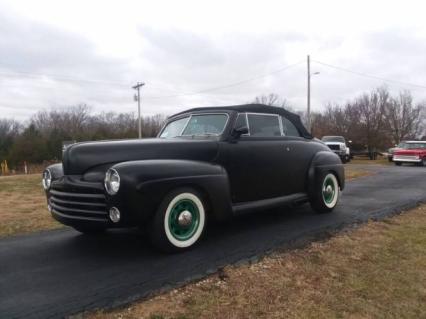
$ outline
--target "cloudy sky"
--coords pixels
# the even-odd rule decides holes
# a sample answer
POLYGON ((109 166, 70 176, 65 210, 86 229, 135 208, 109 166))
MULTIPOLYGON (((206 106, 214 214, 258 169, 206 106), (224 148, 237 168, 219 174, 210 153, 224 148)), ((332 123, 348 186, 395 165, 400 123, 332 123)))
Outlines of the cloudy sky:
POLYGON ((43 1, 0 0, 0 116, 24 120, 40 109, 59 108, 82 103, 90 104, 95 112, 105 111, 130 112, 138 110, 130 87, 140 80, 146 83, 142 90, 142 111, 147 115, 158 113, 171 114, 189 107, 199 106, 239 104, 252 101, 256 95, 276 93, 287 99, 295 109, 304 109, 306 105, 306 55, 311 54, 313 72, 321 72, 312 78, 312 107, 320 110, 327 102, 343 102, 362 92, 382 85, 384 81, 347 72, 351 71, 396 81, 386 83, 393 92, 409 88, 417 101, 426 99, 426 36, 425 5, 420 1, 230 1, 123 1, 43 1))

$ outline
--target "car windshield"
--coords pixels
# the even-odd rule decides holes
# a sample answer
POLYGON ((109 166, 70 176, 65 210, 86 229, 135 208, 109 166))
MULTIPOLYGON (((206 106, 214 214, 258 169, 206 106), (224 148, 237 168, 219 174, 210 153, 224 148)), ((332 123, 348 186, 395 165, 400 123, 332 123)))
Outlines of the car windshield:
POLYGON ((327 142, 334 142, 345 143, 345 139, 341 136, 324 136, 322 139, 322 141, 327 142))
POLYGON ((408 149, 426 149, 426 143, 407 143, 405 148, 408 149))
POLYGON ((225 127, 228 118, 228 114, 199 114, 195 115, 191 115, 190 117, 185 117, 171 122, 166 125, 162 132, 160 136, 162 138, 172 138, 180 136, 217 136, 221 135, 225 127))
POLYGON ((403 149, 407 147, 407 143, 403 142, 402 142, 398 144, 397 147, 398 148, 399 148, 403 149))

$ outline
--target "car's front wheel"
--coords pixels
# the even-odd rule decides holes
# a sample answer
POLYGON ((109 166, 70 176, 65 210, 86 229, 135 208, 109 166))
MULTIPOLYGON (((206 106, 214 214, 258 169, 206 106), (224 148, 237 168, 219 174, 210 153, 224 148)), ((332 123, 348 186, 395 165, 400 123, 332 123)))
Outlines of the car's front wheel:
POLYGON ((314 187, 314 191, 312 195, 311 201, 311 205, 314 210, 320 213, 326 213, 330 212, 334 209, 338 202, 340 193, 340 189, 338 181, 334 173, 330 172, 323 172, 319 177, 314 187))
POLYGON ((396 166, 400 166, 403 164, 400 162, 396 162, 398 161, 394 162, 396 166))
POLYGON ((180 188, 169 193, 163 200, 153 218, 150 233, 151 242, 159 249, 166 252, 174 252, 186 250, 197 243, 204 231, 206 220, 205 206, 202 196, 195 190, 188 188, 180 188))

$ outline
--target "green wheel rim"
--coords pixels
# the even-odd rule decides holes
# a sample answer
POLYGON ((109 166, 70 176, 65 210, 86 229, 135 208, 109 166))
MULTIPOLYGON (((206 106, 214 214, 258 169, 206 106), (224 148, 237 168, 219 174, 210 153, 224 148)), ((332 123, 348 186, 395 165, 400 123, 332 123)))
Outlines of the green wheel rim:
POLYGON ((330 204, 333 202, 335 195, 336 191, 334 182, 332 178, 328 176, 327 176, 325 180, 324 181, 322 191, 322 195, 325 202, 325 203, 330 204), (331 190, 330 192, 330 188, 331 186, 331 190))
POLYGON ((175 204, 172 208, 168 219, 168 223, 170 232, 174 238, 181 241, 185 241, 191 238, 196 232, 198 228, 200 220, 200 216, 199 211, 196 204, 192 200, 186 199, 182 199, 175 204), (188 211, 191 215, 191 222, 187 225, 180 225, 178 219, 180 215, 183 211, 188 211))

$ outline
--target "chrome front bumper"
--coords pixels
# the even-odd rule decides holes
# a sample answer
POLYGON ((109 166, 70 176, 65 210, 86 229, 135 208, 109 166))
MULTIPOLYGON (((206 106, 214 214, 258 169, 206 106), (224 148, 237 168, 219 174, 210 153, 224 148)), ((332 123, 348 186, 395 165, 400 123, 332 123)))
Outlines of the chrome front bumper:
POLYGON ((422 160, 418 157, 414 156, 402 155, 394 155, 393 157, 393 161, 396 162, 403 162, 420 163, 422 160))

